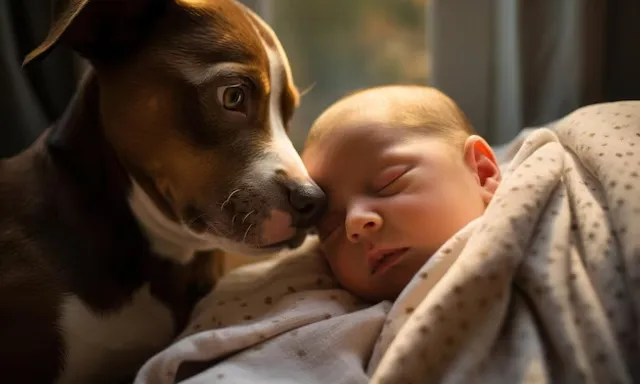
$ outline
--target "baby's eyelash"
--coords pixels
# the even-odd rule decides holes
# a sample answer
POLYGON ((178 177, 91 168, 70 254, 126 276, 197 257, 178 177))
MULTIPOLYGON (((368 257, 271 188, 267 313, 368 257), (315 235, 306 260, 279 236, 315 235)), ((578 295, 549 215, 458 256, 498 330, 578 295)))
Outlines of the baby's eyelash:
POLYGON ((400 178, 404 174, 400 174, 387 183, 381 188, 377 191, 380 192, 381 192, 385 189, 390 186, 400 178))
MULTIPOLYGON (((406 166, 396 166, 389 168, 383 172, 383 176, 387 176, 387 172, 391 174, 390 180, 385 180, 384 184, 384 185, 372 189, 377 193, 381 192, 395 182, 410 170, 410 166, 406 166)), ((388 177, 383 178, 386 179, 388 177)))

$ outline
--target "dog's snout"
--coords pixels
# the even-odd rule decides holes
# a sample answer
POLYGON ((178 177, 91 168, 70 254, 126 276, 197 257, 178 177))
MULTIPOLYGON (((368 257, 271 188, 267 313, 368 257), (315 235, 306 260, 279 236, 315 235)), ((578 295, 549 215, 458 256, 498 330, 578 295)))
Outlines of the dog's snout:
POLYGON ((312 226, 320 217, 323 213, 326 206, 326 195, 317 185, 310 183, 300 184, 296 183, 288 187, 289 201, 293 209, 293 220, 297 227, 302 228, 306 228, 312 226))

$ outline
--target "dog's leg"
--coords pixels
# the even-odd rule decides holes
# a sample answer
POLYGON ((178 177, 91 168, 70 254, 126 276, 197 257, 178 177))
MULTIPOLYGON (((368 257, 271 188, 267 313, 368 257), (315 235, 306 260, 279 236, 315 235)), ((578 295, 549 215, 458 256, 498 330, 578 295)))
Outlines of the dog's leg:
POLYGON ((151 292, 170 307, 174 316, 176 327, 176 334, 182 332, 187 324, 194 306, 198 301, 212 290, 222 273, 224 260, 222 252, 218 251, 196 253, 192 262, 185 265, 180 265, 164 259, 157 259, 154 263, 151 275, 151 292))

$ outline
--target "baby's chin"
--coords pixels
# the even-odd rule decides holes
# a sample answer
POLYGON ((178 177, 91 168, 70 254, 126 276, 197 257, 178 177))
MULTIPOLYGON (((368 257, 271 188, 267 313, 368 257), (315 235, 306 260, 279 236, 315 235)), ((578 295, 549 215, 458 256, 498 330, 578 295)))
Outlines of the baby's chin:
POLYGON ((373 286, 376 287, 367 291, 362 294, 367 295, 374 301, 379 301, 386 300, 395 301, 405 288, 417 274, 429 257, 420 257, 420 255, 411 255, 410 259, 398 264, 376 278, 373 286))
POLYGON ((369 302, 373 303, 377 303, 383 301, 389 301, 394 302, 397 298, 402 290, 395 290, 386 288, 384 289, 380 289, 354 290, 350 290, 347 288, 352 293, 361 298, 369 302))
POLYGON ((390 270, 383 276, 377 278, 365 289, 354 290, 353 293, 371 302, 390 301, 395 301, 414 276, 410 275, 410 271, 404 270, 394 271, 390 270))

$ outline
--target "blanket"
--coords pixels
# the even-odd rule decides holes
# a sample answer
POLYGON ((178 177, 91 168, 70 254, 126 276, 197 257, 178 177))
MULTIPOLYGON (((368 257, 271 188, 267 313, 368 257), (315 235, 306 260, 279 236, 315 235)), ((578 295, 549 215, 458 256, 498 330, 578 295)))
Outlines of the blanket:
POLYGON ((638 324, 640 305, 640 102, 619 102, 589 106, 578 110, 556 123, 553 130, 540 129, 530 133, 510 164, 508 172, 484 214, 447 242, 433 257, 442 268, 434 268, 430 260, 395 301, 367 369, 375 383, 640 383, 640 364, 638 324))
POLYGON ((391 305, 389 301, 373 305, 364 302, 339 287, 325 261, 316 248, 317 239, 311 238, 301 250, 268 261, 242 267, 221 279, 216 288, 196 306, 189 326, 175 342, 149 360, 140 370, 135 380, 136 384, 190 383, 275 383, 368 383, 366 366, 391 305))
POLYGON ((381 383, 640 383, 638 319, 640 312, 640 152, 640 102, 623 102, 586 107, 554 123, 553 129, 528 130, 506 154, 510 160, 503 180, 485 214, 458 232, 427 261, 394 303, 366 304, 339 287, 312 241, 293 254, 242 268, 223 278, 213 292, 198 304, 188 328, 174 343, 149 360, 140 370, 135 383, 381 383))

